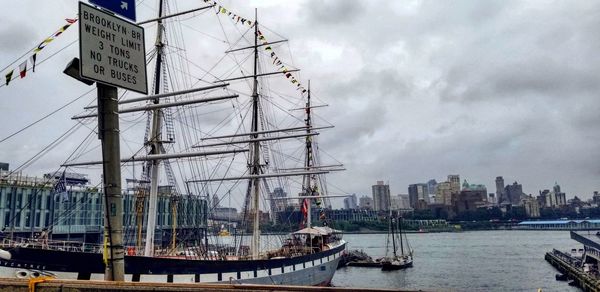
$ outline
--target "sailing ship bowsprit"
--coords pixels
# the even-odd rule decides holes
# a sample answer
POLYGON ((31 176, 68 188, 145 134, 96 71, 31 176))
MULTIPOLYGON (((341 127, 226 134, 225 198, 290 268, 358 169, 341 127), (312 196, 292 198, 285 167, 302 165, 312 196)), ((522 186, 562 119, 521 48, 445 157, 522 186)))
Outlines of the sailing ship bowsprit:
MULTIPOLYGON (((340 164, 325 166, 320 159, 316 142, 319 127, 314 127, 310 88, 297 90, 290 96, 270 89, 277 86, 268 79, 282 76, 284 81, 289 82, 291 72, 298 71, 283 66, 283 72, 260 72, 273 63, 280 68, 281 60, 274 56, 271 46, 283 41, 267 42, 257 20, 251 21, 236 15, 212 1, 203 9, 169 13, 169 9, 177 6, 168 1, 159 0, 159 17, 149 22, 158 25, 154 49, 146 57, 154 62, 152 96, 120 99, 119 105, 142 104, 136 107, 120 108, 119 112, 147 115, 143 145, 130 156, 121 160, 123 168, 129 167, 134 200, 127 207, 135 211, 125 228, 125 280, 153 282, 254 283, 300 285, 329 285, 347 243, 330 223, 312 227, 314 221, 328 222, 325 218, 311 219, 312 209, 322 207, 328 198, 323 175, 339 168, 340 164), (199 77, 189 73, 190 66, 201 67, 187 57, 181 29, 168 29, 166 23, 174 24, 189 12, 194 16, 204 16, 204 11, 215 11, 228 17, 234 23, 251 23, 237 41, 229 44, 229 58, 238 67, 225 69, 220 74, 212 71, 219 63, 199 77), (209 244, 207 226, 202 223, 192 232, 178 232, 177 226, 186 211, 178 202, 185 196, 208 199, 208 194, 231 194, 234 189, 243 190, 244 210, 237 237, 231 246, 209 244), (262 242, 266 237, 261 235, 261 202, 265 208, 268 202, 264 197, 272 184, 298 189, 299 197, 287 197, 297 200, 304 218, 302 228, 283 239, 280 245, 270 249, 262 242), (172 237, 168 245, 157 243, 156 234, 159 208, 171 210, 172 237), (203 119, 210 111, 201 112, 200 104, 211 103, 217 106, 228 103, 214 112, 234 108, 233 112, 209 130, 202 128, 203 119), (292 105, 301 105, 302 117, 292 116, 288 110, 276 115, 273 111, 283 104, 272 100, 280 96, 292 105), (188 128, 180 131, 183 146, 175 148, 175 120, 188 128), (283 152, 295 142, 304 154, 299 159, 283 152), (249 251, 244 244, 246 228, 252 232, 249 251), (233 134, 217 135, 217 130, 233 128, 233 134), (212 77, 211 84, 199 87, 195 85, 212 77), (229 92, 225 95, 210 95, 218 90, 229 92), (188 72, 176 79, 169 76, 188 72), (250 40, 250 46, 242 46, 242 42, 250 40), (178 175, 184 178, 182 183, 177 180, 178 175), (167 182, 161 189, 160 180, 167 182), (242 68, 249 63, 251 70, 242 68), (230 77, 237 72, 243 76, 230 77)), ((37 240, 10 238, 4 240, 0 254, 0 277, 34 278, 42 276, 87 280, 104 278, 104 249, 102 245, 56 242, 45 237, 37 240)), ((92 112, 73 117, 78 121, 93 121, 97 115, 90 106, 92 112)), ((73 168, 103 163, 72 161, 63 166, 73 168)), ((275 205, 281 198, 271 198, 270 203, 275 205)), ((292 207, 293 203, 282 203, 282 207, 292 207)), ((202 218, 187 218, 193 220, 201 222, 202 218)), ((300 88, 296 80, 292 86, 300 88)))

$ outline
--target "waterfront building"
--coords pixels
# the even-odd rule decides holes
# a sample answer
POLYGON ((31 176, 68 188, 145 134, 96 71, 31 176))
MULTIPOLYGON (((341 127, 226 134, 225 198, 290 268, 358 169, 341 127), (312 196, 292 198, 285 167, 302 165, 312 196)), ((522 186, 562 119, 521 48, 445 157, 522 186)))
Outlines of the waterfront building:
POLYGON ((367 210, 345 209, 325 209, 324 212, 326 217, 334 221, 354 221, 363 222, 370 221, 370 222, 379 221, 378 212, 373 210, 367 210))
POLYGON ((365 196, 363 196, 359 198, 359 208, 363 210, 373 210, 373 200, 371 197, 365 196))
POLYGON ((388 184, 386 184, 382 181, 377 181, 377 184, 372 186, 373 206, 373 210, 378 211, 388 211, 390 208, 391 199, 390 196, 390 189, 388 184))
POLYGON ((531 195, 527 196, 525 196, 522 200, 522 205, 524 206, 527 217, 532 218, 539 218, 540 216, 540 206, 536 198, 535 198, 531 195))
POLYGON ((344 197, 343 203, 344 201, 344 209, 348 209, 346 210, 353 209, 357 209, 358 207, 358 200, 356 194, 353 194, 349 196, 345 198, 344 197))
MULTIPOLYGON (((56 239, 84 240, 88 242, 100 242, 104 231, 104 207, 102 194, 99 189, 88 184, 88 180, 82 175, 66 173, 58 175, 58 179, 64 180, 66 191, 59 193, 54 191, 57 180, 56 176, 48 174, 43 178, 26 176, 19 172, 11 173, 7 171, 0 171, 0 224, 3 228, 4 236, 29 237, 40 232, 45 228, 49 229, 52 237, 56 239)), ((158 188, 157 217, 157 228, 156 237, 157 245, 170 243, 173 223, 173 214, 172 210, 174 206, 179 210, 177 217, 177 232, 181 235, 190 234, 206 227, 208 208, 207 200, 196 196, 177 196, 178 200, 171 200, 173 190, 171 186, 162 186, 158 188)), ((123 218, 125 234, 135 234, 136 200, 139 193, 139 188, 127 188, 123 193, 123 218)))
POLYGON ((441 228, 446 228, 449 226, 447 221, 443 219, 423 220, 422 220, 403 219, 402 223, 407 226, 411 228, 420 229, 441 228))
POLYGON ((502 203, 502 202, 507 199, 504 196, 504 190, 505 186, 504 184, 504 180, 502 176, 498 176, 495 181, 496 187, 496 196, 497 202, 498 204, 502 203))
POLYGON ((589 219, 587 220, 557 220, 535 221, 523 221, 516 225, 516 229, 539 230, 585 230, 600 229, 600 219, 589 219))

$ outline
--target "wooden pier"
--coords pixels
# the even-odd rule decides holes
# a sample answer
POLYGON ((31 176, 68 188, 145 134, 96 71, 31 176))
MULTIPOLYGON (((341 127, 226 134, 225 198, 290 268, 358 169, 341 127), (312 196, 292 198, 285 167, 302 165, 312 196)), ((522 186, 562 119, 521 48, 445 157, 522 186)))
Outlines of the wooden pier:
POLYGON ((545 260, 549 262, 553 266, 564 275, 567 275, 568 279, 576 282, 577 286, 585 291, 594 292, 600 292, 600 279, 592 276, 584 272, 576 263, 573 258, 557 250, 552 251, 545 254, 545 260))
POLYGON ((304 291, 347 292, 353 291, 364 292, 408 291, 421 291, 419 290, 383 289, 373 288, 357 288, 327 287, 297 286, 264 285, 242 284, 204 284, 192 283, 188 284, 168 283, 113 282, 101 281, 77 280, 41 279, 16 279, 0 278, 0 292, 31 292, 35 291, 50 292, 69 292, 92 291, 96 292, 109 291, 214 291, 223 292, 227 291, 246 292, 281 291, 304 291))

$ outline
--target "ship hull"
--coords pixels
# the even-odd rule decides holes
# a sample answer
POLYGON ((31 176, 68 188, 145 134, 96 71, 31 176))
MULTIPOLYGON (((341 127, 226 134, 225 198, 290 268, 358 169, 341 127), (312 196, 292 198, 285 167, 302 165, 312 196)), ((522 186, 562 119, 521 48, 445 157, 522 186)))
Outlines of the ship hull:
MULTIPOLYGON (((330 284, 345 246, 345 242, 331 249, 317 253, 289 258, 262 260, 245 260, 223 261, 174 259, 166 258, 155 258, 139 256, 125 256, 125 280, 135 282, 190 283, 244 283, 261 284, 322 286, 330 284)), ((101 254, 93 253, 47 250, 32 248, 15 247, 5 249, 12 254, 10 260, 0 259, 0 277, 13 278, 34 278, 44 275, 63 279, 100 280, 104 279, 104 267, 101 254)))

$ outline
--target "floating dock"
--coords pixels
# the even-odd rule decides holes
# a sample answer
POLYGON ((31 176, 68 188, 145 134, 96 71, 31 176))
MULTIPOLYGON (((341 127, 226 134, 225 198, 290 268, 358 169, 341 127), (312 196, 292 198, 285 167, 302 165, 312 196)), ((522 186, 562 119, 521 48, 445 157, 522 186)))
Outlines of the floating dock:
POLYGON ((583 291, 596 292, 600 292, 600 279, 592 276, 584 272, 582 268, 580 268, 578 260, 558 250, 555 249, 551 252, 546 253, 545 260, 547 261, 559 271, 563 274, 567 276, 569 280, 574 281, 583 291))
POLYGON ((188 284, 170 283, 111 282, 102 281, 76 280, 40 279, 16 279, 0 278, 0 292, 13 292, 40 291, 47 292, 66 291, 70 292, 91 291, 99 292, 106 291, 217 291, 221 292, 230 291, 245 292, 254 291, 258 292, 265 291, 313 291, 336 292, 349 292, 353 291, 364 292, 409 291, 417 291, 415 290, 385 289, 371 288, 358 288, 295 286, 265 285, 241 284, 202 284, 192 283, 188 284))

